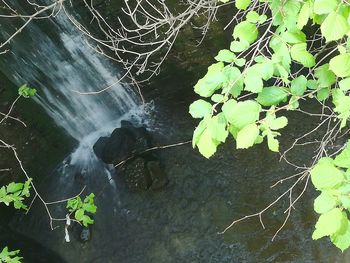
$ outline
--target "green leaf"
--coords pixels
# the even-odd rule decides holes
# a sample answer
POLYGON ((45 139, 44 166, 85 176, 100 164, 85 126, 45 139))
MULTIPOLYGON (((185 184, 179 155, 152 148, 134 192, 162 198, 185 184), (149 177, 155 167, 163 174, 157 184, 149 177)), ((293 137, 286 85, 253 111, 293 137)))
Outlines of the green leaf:
POLYGON ((252 23, 257 23, 259 21, 260 15, 255 11, 250 11, 246 16, 247 21, 251 22, 252 23))
POLYGON ((340 208, 333 208, 333 209, 321 215, 320 216, 316 224, 316 228, 312 236, 314 240, 321 238, 325 236, 329 236, 334 234, 341 230, 342 228, 347 227, 347 222, 346 213, 342 212, 340 208))
POLYGON ((325 88, 323 87, 327 87, 327 88, 334 84, 336 81, 336 77, 334 73, 329 68, 329 64, 327 63, 315 69, 315 75, 317 78, 318 87, 325 88))
POLYGON ((297 27, 298 29, 302 29, 307 23, 309 19, 310 15, 310 11, 311 7, 310 2, 305 2, 300 11, 298 16, 297 27))
POLYGON ((325 192, 323 192, 315 199, 314 204, 314 209, 316 213, 322 214, 334 208, 337 204, 337 199, 333 196, 325 192))
POLYGON ((237 59, 233 62, 239 67, 243 67, 245 65, 246 61, 246 59, 242 58, 238 58, 240 59, 237 59))
POLYGON ((88 227, 89 224, 93 224, 94 222, 95 221, 91 219, 88 215, 84 215, 82 218, 82 222, 85 227, 88 227))
POLYGON ((236 144, 237 149, 249 148, 249 147, 253 146, 256 140, 259 135, 259 130, 258 126, 254 123, 253 123, 246 126, 238 132, 236 140, 237 144, 237 146, 236 144))
POLYGON ((194 88, 194 91, 198 94, 203 97, 210 97, 215 91, 221 87, 222 83, 226 80, 224 74, 220 71, 224 68, 224 64, 223 62, 219 62, 214 64, 209 67, 207 73, 203 78, 198 81, 194 88))
POLYGON ((349 77, 350 75, 350 54, 348 53, 344 54, 341 54, 331 59, 329 65, 330 70, 332 70, 335 74, 336 76, 341 77, 349 77))
POLYGON ((340 90, 345 91, 346 91, 350 90, 350 78, 344 78, 346 79, 342 79, 339 83, 338 82, 340 90))
POLYGON ((339 167, 346 168, 350 168, 350 145, 348 141, 348 144, 346 148, 338 155, 336 157, 334 160, 334 164, 339 167))
POLYGON ((336 0, 315 0, 314 5, 314 11, 315 13, 320 15, 324 14, 328 14, 335 10, 339 4, 340 3, 336 0))
POLYGON ((344 181, 344 177, 342 172, 334 166, 334 164, 330 162, 327 158, 321 158, 311 171, 311 180, 315 187, 319 190, 324 190, 331 189, 339 185, 344 181))
POLYGON ((243 89, 243 79, 241 73, 241 72, 237 67, 227 66, 223 69, 223 75, 224 73, 226 79, 223 85, 223 87, 222 92, 225 93, 229 92, 231 94, 235 97, 238 97, 241 93, 243 89))
POLYGON ((272 120, 267 123, 269 128, 272 130, 278 130, 284 128, 288 123, 288 119, 284 116, 283 116, 272 120))
POLYGON ((326 18, 321 25, 321 31, 322 35, 326 38, 326 42, 334 41, 340 39, 346 34, 349 29, 349 27, 346 19, 341 15, 336 12, 331 12, 326 18))
POLYGON ((194 118, 203 118, 207 115, 211 114, 212 110, 212 105, 209 103, 201 99, 192 103, 189 108, 189 112, 192 116, 194 118))
POLYGON ((333 244, 337 247, 343 252, 350 246, 350 223, 348 220, 346 230, 339 233, 336 233, 331 236, 331 240, 333 244))
POLYGON ((251 44, 252 43, 257 39, 258 35, 258 30, 255 24, 251 23, 247 21, 243 21, 235 26, 233 33, 233 37, 236 39, 240 39, 240 41, 246 41, 251 44))
POLYGON ((21 86, 18 90, 19 95, 24 96, 22 97, 29 98, 35 96, 37 91, 36 89, 28 87, 27 84, 25 84, 21 86))
POLYGON ((255 93, 258 93, 262 91, 263 87, 263 82, 261 76, 260 77, 261 72, 261 68, 259 64, 256 64, 246 70, 244 81, 245 86, 245 90, 248 91, 255 93))
POLYGON ((199 151, 204 157, 209 158, 216 152, 217 147, 219 143, 217 142, 212 139, 210 131, 207 129, 205 129, 203 133, 201 135, 198 141, 197 146, 199 150, 199 151))
POLYGON ((218 103, 223 102, 225 98, 224 95, 220 94, 215 94, 213 95, 212 95, 211 99, 213 102, 218 103))
POLYGON ((244 51, 249 48, 250 45, 248 41, 244 40, 240 40, 242 41, 232 41, 230 45, 230 50, 237 53, 244 51))
POLYGON ((282 39, 288 43, 293 44, 301 43, 305 43, 306 41, 306 35, 301 31, 297 29, 293 29, 285 32, 281 35, 282 39))
POLYGON ((16 183, 12 182, 7 186, 6 191, 7 189, 7 193, 15 193, 21 190, 22 190, 23 186, 23 183, 16 183))
POLYGON ((264 88, 263 89, 261 93, 260 92, 256 100, 262 105, 265 106, 269 106, 276 105, 283 101, 287 98, 288 94, 285 90, 279 87, 275 86, 273 86, 264 88))
POLYGON ((252 0, 236 0, 235 2, 236 8, 242 10, 246 10, 249 5, 250 5, 251 1, 252 0))
POLYGON ((226 139, 228 135, 228 131, 226 130, 227 122, 223 112, 222 114, 222 112, 217 115, 213 117, 209 122, 208 120, 207 128, 209 131, 211 135, 211 138, 217 141, 224 142, 225 142, 226 139))
POLYGON ((329 97, 330 93, 330 89, 328 88, 322 88, 324 89, 319 89, 321 90, 317 91, 317 99, 320 101, 326 100, 329 97))
POLYGON ((268 147, 271 151, 276 152, 280 151, 279 150, 279 142, 270 131, 267 135, 267 139, 268 147))
POLYGON ((248 125, 248 124, 255 123, 259 118, 261 107, 258 103, 252 100, 248 100, 242 102, 234 103, 230 102, 230 103, 227 102, 223 105, 222 110, 225 115, 226 119, 232 124, 239 129, 240 129, 248 125))
POLYGON ((84 209, 78 209, 77 211, 76 209, 75 215, 75 219, 78 221, 82 221, 83 219, 84 213, 84 209))
POLYGON ((291 83, 291 93, 296 96, 302 96, 306 90, 307 80, 305 76, 302 75, 294 79, 291 83))
POLYGON ((192 146, 194 149, 197 144, 202 134, 207 127, 207 122, 205 119, 201 121, 194 131, 192 141, 192 146))
POLYGON ((291 52, 291 55, 292 59, 298 62, 304 66, 307 67, 313 67, 315 64, 315 59, 313 55, 306 50, 306 43, 299 43, 294 45, 293 45, 290 52, 291 52))
POLYGON ((233 62, 236 58, 235 54, 230 51, 231 50, 224 49, 222 50, 220 50, 218 54, 215 58, 215 60, 229 63, 233 62))
POLYGON ((97 207, 93 204, 88 203, 84 203, 82 208, 86 211, 90 213, 96 213, 97 207))

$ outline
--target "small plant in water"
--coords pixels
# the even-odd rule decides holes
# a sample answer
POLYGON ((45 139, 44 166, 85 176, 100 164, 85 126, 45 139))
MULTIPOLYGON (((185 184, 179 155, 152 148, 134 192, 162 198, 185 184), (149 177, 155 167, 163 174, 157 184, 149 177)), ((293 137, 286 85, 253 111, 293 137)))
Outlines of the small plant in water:
POLYGON ((20 250, 10 251, 9 252, 8 247, 4 247, 0 254, 0 263, 21 263, 21 259, 24 259, 21 257, 17 255, 20 253, 20 250))
POLYGON ((94 220, 87 214, 85 213, 95 214, 97 209, 97 208, 94 203, 94 198, 95 196, 92 192, 90 195, 86 196, 86 197, 83 202, 82 200, 79 196, 68 201, 67 204, 66 208, 68 208, 72 215, 74 212, 74 217, 77 221, 81 223, 86 227, 89 225, 94 223, 94 220))

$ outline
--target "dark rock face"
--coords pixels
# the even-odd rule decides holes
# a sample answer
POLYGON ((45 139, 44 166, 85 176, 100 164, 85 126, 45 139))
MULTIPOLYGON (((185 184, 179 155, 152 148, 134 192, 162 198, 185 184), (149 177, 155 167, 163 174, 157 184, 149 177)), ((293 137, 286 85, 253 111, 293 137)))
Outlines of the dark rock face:
POLYGON ((159 158, 152 152, 144 152, 152 146, 152 139, 145 127, 134 127, 133 124, 127 121, 121 121, 121 128, 116 128, 112 133, 110 137, 100 137, 93 147, 95 154, 104 162, 108 164, 117 164, 131 157, 123 166, 121 173, 129 190, 135 192, 142 191, 150 189, 155 190, 161 190, 168 184, 168 180, 160 165, 159 158))
POLYGON ((107 143, 109 140, 109 138, 107 137, 100 137, 96 142, 93 147, 93 150, 97 157, 101 159, 102 158, 102 154, 104 149, 107 144, 107 143))
POLYGON ((151 143, 151 139, 147 131, 144 127, 134 127, 131 122, 125 121, 121 121, 121 128, 116 128, 112 133, 110 137, 102 137, 94 144, 93 149, 97 157, 98 157, 104 162, 108 164, 116 164, 130 157, 131 156, 140 154, 150 147, 151 143))

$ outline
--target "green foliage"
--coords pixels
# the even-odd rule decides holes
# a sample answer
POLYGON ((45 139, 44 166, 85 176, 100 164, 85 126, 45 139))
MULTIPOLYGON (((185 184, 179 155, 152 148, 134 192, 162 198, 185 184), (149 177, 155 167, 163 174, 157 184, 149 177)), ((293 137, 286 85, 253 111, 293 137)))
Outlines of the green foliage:
POLYGON ((0 189, 0 203, 3 203, 8 206, 12 203, 13 203, 14 208, 19 209, 27 209, 27 204, 26 206, 23 202, 25 198, 30 196, 31 180, 31 179, 23 183, 18 183, 12 182, 6 186, 2 186, 0 189))
POLYGON ((24 96, 22 97, 29 98, 35 96, 37 91, 36 89, 28 87, 27 84, 25 84, 21 86, 18 91, 19 95, 24 96))
POLYGON ((66 206, 73 215, 74 212, 74 218, 81 223, 86 227, 89 225, 94 223, 94 220, 87 214, 95 214, 97 209, 97 208, 94 203, 94 198, 95 196, 92 192, 90 195, 86 196, 84 200, 82 202, 82 200, 79 196, 75 198, 68 200, 66 206))
MULTIPOLYGON (((207 158, 211 157, 216 151, 218 146, 230 136, 236 140, 236 149, 244 149, 266 141, 269 149, 274 152, 278 152, 280 131, 288 124, 288 119, 283 115, 283 111, 299 110, 299 101, 315 98, 322 102, 326 100, 330 101, 340 123, 340 129, 344 128, 350 117, 350 7, 347 1, 333 0, 256 0, 234 0, 237 9, 244 10, 240 19, 234 27, 232 33, 233 38, 228 49, 220 50, 215 58, 217 62, 210 66, 206 75, 198 81, 194 88, 195 92, 203 98, 190 105, 190 112, 193 117, 201 119, 198 126, 194 131, 192 145, 198 148, 201 154, 207 158), (323 39, 320 48, 314 48, 314 36, 310 36, 309 25, 313 25, 321 34, 323 39), (259 8, 259 4, 265 4, 269 9, 259 8), (269 20, 265 14, 270 14, 269 20)), ((350 207, 350 145, 334 158, 321 158, 311 171, 311 181, 321 193, 315 200, 314 209, 320 216, 313 236, 314 240, 328 235, 332 242, 342 250, 350 246, 350 225, 347 218, 347 211, 350 207)), ((218 0, 224 4, 229 0, 218 0)))
POLYGON ((21 250, 9 251, 8 247, 5 247, 0 253, 0 263, 21 263, 21 259, 24 259, 21 257, 17 255, 21 252, 19 251, 21 250))
POLYGON ((350 155, 350 143, 348 143, 344 150, 333 159, 331 158, 321 158, 311 171, 311 180, 314 185, 321 193, 314 201, 314 209, 320 216, 317 222, 312 238, 317 239, 327 236, 329 236, 334 245, 343 251, 350 246, 350 222, 348 219, 347 212, 350 208, 350 155))

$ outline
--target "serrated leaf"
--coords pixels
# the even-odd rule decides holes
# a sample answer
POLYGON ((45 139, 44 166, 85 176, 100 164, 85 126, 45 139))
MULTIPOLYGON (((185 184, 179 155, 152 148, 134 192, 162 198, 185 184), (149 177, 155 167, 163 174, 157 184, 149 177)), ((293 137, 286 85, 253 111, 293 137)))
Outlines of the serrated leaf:
POLYGON ((233 54, 230 50, 224 49, 222 50, 220 50, 218 54, 215 58, 215 60, 225 62, 230 63, 234 61, 236 57, 234 53, 233 54))
POLYGON ((204 157, 209 158, 216 152, 217 147, 219 143, 216 141, 215 141, 212 139, 210 131, 207 129, 205 129, 203 133, 201 135, 198 141, 197 146, 199 150, 199 151, 204 157))
POLYGON ((346 148, 339 154, 338 154, 334 160, 334 164, 339 167, 346 168, 350 168, 350 146, 348 141, 348 144, 346 148))
POLYGON ((240 40, 242 41, 232 41, 230 45, 230 50, 237 53, 244 51, 249 48, 250 45, 248 41, 244 40, 240 40))
POLYGON ((259 134, 259 130, 258 126, 254 123, 246 126, 238 132, 236 140, 236 145, 237 149, 244 149, 253 146, 259 134))
POLYGON ((317 86, 323 88, 329 87, 335 83, 336 81, 336 77, 334 73, 329 68, 329 64, 327 63, 315 69, 315 75, 317 78, 317 86))
POLYGON ((216 141, 225 142, 226 139, 228 135, 228 131, 226 130, 227 124, 226 118, 225 117, 223 112, 220 113, 212 118, 207 123, 207 128, 212 136, 210 137, 216 141))
POLYGON ((267 135, 267 139, 268 147, 271 151, 275 152, 279 152, 279 141, 275 138, 271 132, 270 131, 267 135))
POLYGON ((315 240, 323 237, 332 235, 336 233, 344 227, 344 224, 346 227, 347 221, 346 214, 343 212, 338 208, 333 208, 333 209, 321 215, 320 216, 316 224, 316 228, 312 236, 313 239, 315 240))
POLYGON ((236 25, 233 32, 233 36, 235 39, 239 39, 241 41, 246 41, 251 44, 252 43, 257 39, 258 35, 258 30, 255 24, 251 23, 247 21, 243 21, 236 25))
POLYGON ((297 27, 298 29, 302 29, 307 23, 309 19, 310 15, 310 8, 311 10, 310 2, 305 2, 300 11, 298 16, 297 27))
POLYGON ((302 96, 306 90, 307 80, 305 76, 302 75, 294 79, 291 83, 291 93, 296 96, 302 96))
POLYGON ((311 180, 315 187, 320 190, 324 190, 331 189, 339 185, 344 181, 344 177, 342 172, 338 169, 331 163, 327 161, 326 163, 323 158, 319 160, 319 161, 310 172, 311 176, 311 180))
POLYGON ((298 62, 304 66, 307 67, 313 67, 315 64, 315 59, 313 55, 306 50, 306 43, 299 43, 294 45, 293 45, 290 51, 292 59, 298 62))
POLYGON ((284 128, 288 123, 288 119, 284 116, 280 116, 282 117, 279 117, 268 122, 268 127, 272 130, 278 130, 284 128))
POLYGON ((334 208, 337 204, 337 199, 333 196, 325 192, 323 192, 315 199, 314 204, 314 209, 316 213, 322 214, 334 208))
POLYGON ((84 214, 84 210, 82 209, 78 209, 75 213, 75 219, 78 221, 82 221, 83 219, 84 214))
POLYGON ((251 0, 236 0, 235 3, 236 8, 242 10, 246 10, 250 4, 251 2, 251 0))
POLYGON ((262 105, 264 106, 268 106, 277 105, 281 102, 285 100, 287 98, 288 94, 285 90, 279 87, 275 86, 273 86, 269 87, 263 88, 262 92, 260 92, 256 100, 262 105))
POLYGON ((197 144, 202 134, 206 128, 207 127, 207 123, 205 119, 201 121, 194 131, 192 141, 192 146, 194 149, 197 144))
POLYGON ((225 103, 222 108, 223 113, 224 113, 227 120, 236 127, 240 129, 244 127, 249 124, 254 123, 259 119, 260 112, 261 110, 261 106, 257 103, 256 102, 251 100, 235 103, 225 103))
POLYGON ((336 233, 331 236, 331 240, 333 244, 337 247, 343 252, 350 246, 350 223, 348 220, 347 224, 346 229, 343 233, 343 231, 340 233, 336 233))
POLYGON ((349 77, 350 75, 350 54, 348 53, 344 54, 341 54, 331 59, 329 65, 330 70, 332 70, 335 74, 336 76, 341 77, 349 77))
POLYGON ((326 42, 334 41, 340 39, 346 34, 349 29, 349 27, 346 19, 341 15, 336 12, 331 12, 326 18, 321 25, 321 31, 322 35, 326 38, 326 42))
POLYGON ((212 110, 212 105, 209 103, 201 99, 192 103, 189 108, 189 112, 192 116, 194 118, 203 118, 207 115, 211 114, 212 110))
POLYGON ((345 91, 346 91, 350 90, 350 78, 344 78, 346 79, 342 79, 339 83, 338 82, 340 90, 345 91))
POLYGON ((315 13, 320 15, 324 14, 328 14, 335 10, 337 7, 339 3, 337 0, 315 0, 314 5, 314 11, 315 13))

